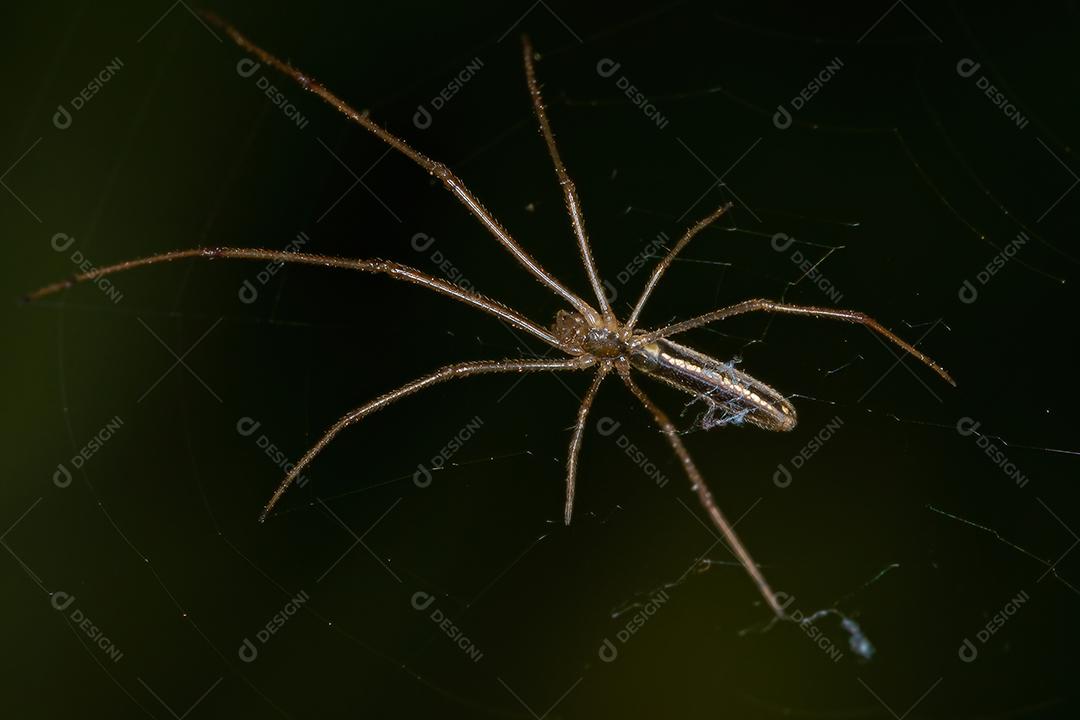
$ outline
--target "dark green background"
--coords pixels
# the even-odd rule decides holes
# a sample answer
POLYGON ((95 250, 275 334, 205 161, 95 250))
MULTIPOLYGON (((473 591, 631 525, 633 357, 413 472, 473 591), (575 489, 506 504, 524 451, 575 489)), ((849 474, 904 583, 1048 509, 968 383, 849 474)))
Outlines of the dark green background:
MULTIPOLYGON (((14 298, 73 270, 49 239, 66 232, 96 265, 196 244, 282 247, 304 230, 316 252, 395 259, 438 272, 409 242, 420 231, 477 286, 547 324, 558 306, 424 173, 316 100, 274 77, 310 123, 300 131, 234 70, 241 52, 215 39, 181 4, 160 3, 47 3, 5 10, 4 184, 0 205, 4 239, 5 443, 0 521, 4 534, 0 678, 10 717, 146 717, 486 716, 547 717, 892 717, 983 717, 1073 717, 1080 597, 1039 559, 1076 587, 1080 574, 1071 527, 1078 528, 1075 359, 1078 189, 1040 217, 1074 182, 1079 14, 1073 4, 993 10, 923 3, 807 8, 800 4, 470 4, 215 3, 212 8, 456 171, 544 264, 581 292, 588 290, 524 88, 517 34, 528 29, 545 58, 539 67, 562 151, 582 195, 596 256, 610 278, 661 231, 672 237, 731 193, 717 186, 681 221, 714 180, 688 147, 719 175, 760 138, 726 179, 745 205, 695 243, 672 270, 644 320, 652 325, 757 295, 826 302, 768 239, 784 231, 814 260, 840 245, 821 267, 844 299, 914 341, 941 319, 920 345, 960 380, 955 390, 909 359, 902 368, 868 332, 838 323, 746 317, 684 338, 796 397, 801 425, 788 435, 731 427, 685 437, 724 509, 735 518, 757 503, 738 529, 774 584, 806 611, 834 604, 858 621, 878 648, 872 663, 830 659, 792 625, 757 633, 769 616, 741 568, 718 564, 666 590, 670 600, 605 664, 597 650, 625 624, 612 610, 682 576, 713 541, 666 445, 618 382, 603 388, 592 418, 611 417, 670 480, 658 487, 590 422, 573 526, 561 526, 564 453, 577 402, 554 377, 492 377, 434 388, 343 434, 311 467, 311 484, 284 497, 280 514, 261 527, 254 518, 281 474, 235 423, 246 416, 293 458, 348 408, 450 361, 520 356, 518 341, 489 317, 387 279, 303 268, 283 269, 253 305, 239 303, 237 289, 260 265, 193 261, 115 276, 120 304, 89 285, 23 308, 14 298), (845 66, 784 132, 770 118, 834 56, 845 66), (1020 489, 954 425, 960 417, 976 418, 1031 482, 1020 489), (484 425, 428 488, 415 487, 410 476, 476 415, 484 425), (473 664, 409 600, 425 590, 484 653, 473 664), (1024 226, 1033 240, 967 305, 956 294, 1024 226), (955 66, 972 57, 1031 121, 1019 130, 955 66), (60 132, 51 116, 115 56, 125 67, 60 132), (114 664, 48 601, 62 590, 124 653, 114 664), (473 57, 484 67, 422 132, 411 119, 473 57), (845 425, 783 490, 771 479, 834 415, 845 425), (300 591, 311 600, 246 664, 237 649, 300 591), (969 664, 957 649, 1019 592, 1031 597, 969 664), (124 424, 63 490, 51 478, 114 415, 124 424), (651 95, 669 123, 659 130, 617 91, 620 74, 651 95), (221 319, 184 360, 222 401, 179 366, 139 401, 175 360, 140 320, 180 355, 221 319), (363 541, 401 580, 400 584, 359 544, 322 577, 354 540, 334 515, 360 536, 390 509, 363 541), (1013 545, 929 509, 933 506, 992 529, 1013 545), (319 140, 364 180, 323 216, 354 180, 319 140), (602 57, 622 63, 616 78, 596 74, 602 57)), ((687 400, 657 387, 654 395, 677 415, 687 400)), ((827 621, 821 626, 840 647, 847 636, 827 621)), ((621 290, 623 312, 642 275, 621 290)), ((580 395, 586 377, 563 378, 580 395)))

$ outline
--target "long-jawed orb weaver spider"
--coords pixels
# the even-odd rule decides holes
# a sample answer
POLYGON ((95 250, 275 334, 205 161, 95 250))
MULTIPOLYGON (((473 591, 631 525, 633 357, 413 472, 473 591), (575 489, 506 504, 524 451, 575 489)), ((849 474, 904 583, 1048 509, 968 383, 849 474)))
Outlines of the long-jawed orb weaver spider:
POLYGON ((128 269, 190 257, 233 258, 314 265, 383 274, 421 286, 481 310, 565 353, 563 359, 514 359, 467 362, 449 365, 385 394, 349 412, 329 428, 278 485, 259 517, 263 522, 289 487, 313 459, 340 431, 396 401, 443 381, 483 374, 596 369, 577 414, 567 454, 564 523, 571 521, 579 456, 588 414, 602 381, 614 372, 654 419, 682 465, 705 511, 779 620, 786 617, 779 600, 717 504, 670 417, 635 383, 635 370, 704 400, 712 410, 723 407, 729 419, 772 431, 789 431, 796 426, 796 410, 779 392, 747 374, 667 338, 741 313, 764 312, 840 320, 865 325, 926 365, 951 384, 956 384, 941 366, 862 312, 790 304, 762 299, 751 299, 647 332, 636 328, 641 311, 666 270, 691 240, 732 206, 725 204, 689 228, 653 270, 627 321, 619 321, 607 300, 590 249, 578 195, 559 154, 535 74, 533 46, 527 36, 521 38, 527 89, 561 189, 586 275, 596 297, 598 310, 568 288, 525 251, 450 169, 420 153, 300 71, 261 49, 216 15, 204 11, 203 15, 242 49, 286 75, 437 178, 528 272, 571 306, 572 311, 560 310, 549 329, 504 304, 405 265, 385 260, 363 260, 260 249, 224 247, 178 250, 95 269, 34 291, 26 299, 33 300, 89 280, 128 269))

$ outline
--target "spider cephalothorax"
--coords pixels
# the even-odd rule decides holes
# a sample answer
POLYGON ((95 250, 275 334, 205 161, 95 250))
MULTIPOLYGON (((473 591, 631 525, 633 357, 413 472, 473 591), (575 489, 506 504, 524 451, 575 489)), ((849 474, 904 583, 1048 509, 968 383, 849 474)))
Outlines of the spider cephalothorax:
POLYGON ((579 313, 560 310, 556 315, 552 330, 556 337, 568 347, 575 348, 581 353, 609 359, 629 356, 631 349, 625 329, 616 321, 599 320, 592 324, 579 313))
POLYGON ((558 153, 535 75, 533 48, 525 36, 522 45, 527 84, 542 135, 554 165, 583 264, 597 302, 598 310, 565 286, 522 248, 450 169, 420 153, 306 75, 253 44, 228 23, 204 11, 206 19, 223 30, 240 47, 286 75, 437 178, 526 270, 574 309, 559 312, 550 330, 503 304, 409 266, 382 260, 359 260, 313 254, 230 247, 179 250, 102 267, 44 287, 28 296, 31 300, 117 271, 189 257, 242 259, 311 265, 383 274, 421 286, 481 310, 561 351, 566 357, 463 362, 447 366, 389 392, 349 412, 331 426, 284 477, 262 511, 264 520, 291 484, 338 432, 396 401, 440 382, 489 373, 596 370, 580 405, 567 456, 565 523, 571 522, 579 454, 588 415, 602 381, 614 372, 650 413, 681 463, 701 504, 776 616, 784 619, 786 612, 729 522, 723 516, 673 422, 636 384, 631 371, 650 376, 706 402, 709 408, 702 426, 748 423, 767 430, 784 431, 795 427, 795 408, 776 390, 727 364, 669 340, 670 336, 739 314, 765 312, 842 320, 868 327, 933 369, 951 384, 953 380, 944 369, 868 316, 855 311, 793 305, 761 299, 749 300, 650 331, 634 330, 643 307, 666 270, 689 241, 732 206, 726 203, 688 229, 653 270, 626 323, 618 321, 605 296, 586 236, 579 197, 558 153))

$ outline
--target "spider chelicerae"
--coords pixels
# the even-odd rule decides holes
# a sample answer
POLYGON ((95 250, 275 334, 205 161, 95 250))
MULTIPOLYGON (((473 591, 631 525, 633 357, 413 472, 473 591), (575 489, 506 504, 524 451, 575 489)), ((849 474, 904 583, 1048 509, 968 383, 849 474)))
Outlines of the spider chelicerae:
POLYGON ((39 289, 26 297, 31 300, 123 270, 190 257, 229 258, 305 264, 383 274, 418 285, 481 310, 561 351, 567 357, 474 361, 449 365, 385 394, 347 413, 324 433, 280 483, 261 512, 263 522, 292 483, 338 432, 396 401, 441 382, 482 374, 596 370, 578 411, 567 454, 564 523, 571 521, 579 456, 588 414, 603 380, 614 373, 650 413, 682 465, 701 504, 778 619, 786 618, 782 605, 732 527, 719 508, 670 417, 636 384, 634 370, 704 400, 712 412, 722 407, 728 419, 772 431, 791 431, 796 425, 796 409, 779 392, 742 371, 668 339, 676 334, 736 315, 757 311, 840 320, 864 325, 936 371, 944 380, 956 385, 945 369, 871 318, 860 312, 751 299, 654 330, 636 329, 640 313, 665 272, 690 241, 732 206, 726 203, 690 227, 653 270, 627 320, 619 321, 607 300, 590 250, 578 194, 559 154, 536 77, 534 48, 526 35, 521 39, 527 89, 562 192, 583 266, 596 299, 596 307, 566 287, 525 251, 450 169, 420 153, 300 71, 258 47, 217 15, 204 11, 206 20, 221 29, 240 47, 318 96, 438 179, 486 229, 534 278, 568 303, 571 310, 559 310, 552 327, 543 326, 506 305, 406 265, 384 260, 363 260, 293 252, 227 247, 177 250, 95 269, 39 289))

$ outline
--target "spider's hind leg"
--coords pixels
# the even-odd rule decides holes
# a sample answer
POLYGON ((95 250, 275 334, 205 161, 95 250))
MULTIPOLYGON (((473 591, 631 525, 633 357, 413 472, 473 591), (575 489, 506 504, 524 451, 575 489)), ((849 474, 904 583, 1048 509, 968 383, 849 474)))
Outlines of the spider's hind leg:
POLYGON ((945 369, 925 354, 898 336, 865 313, 851 310, 822 307, 797 305, 764 299, 751 299, 683 321, 675 323, 637 337, 635 343, 640 345, 673 335, 730 317, 751 312, 764 312, 836 320, 862 325, 918 360, 931 369, 951 385, 956 386, 956 382, 945 369))
POLYGON ((719 531, 728 548, 739 561, 755 583, 760 594, 778 618, 783 619, 788 618, 782 604, 736 533, 734 527, 725 517, 717 505, 701 474, 682 441, 675 425, 669 418, 633 380, 628 363, 618 363, 617 368, 624 383, 650 413, 664 434, 687 474, 692 486, 713 524, 719 531))

